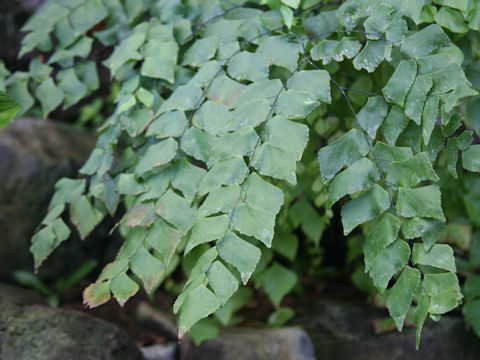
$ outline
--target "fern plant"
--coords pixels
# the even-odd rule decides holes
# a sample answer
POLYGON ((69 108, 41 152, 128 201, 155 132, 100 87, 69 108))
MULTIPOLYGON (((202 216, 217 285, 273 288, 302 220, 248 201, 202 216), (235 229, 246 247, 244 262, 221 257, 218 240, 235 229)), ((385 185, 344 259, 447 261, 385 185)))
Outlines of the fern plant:
POLYGON ((456 178, 458 167, 477 174, 480 169, 480 145, 474 143, 480 128, 478 115, 480 5, 477 1, 419 0, 348 0, 343 2, 286 0, 50 0, 27 22, 20 56, 35 50, 45 53, 45 62, 34 56, 28 72, 9 73, 0 67, 0 86, 20 103, 23 115, 39 100, 44 117, 63 103, 64 109, 91 95, 99 86, 95 53, 102 48, 111 48, 111 55, 101 64, 120 85, 115 111, 99 129, 98 143, 76 179, 60 179, 41 229, 33 236, 31 248, 37 269, 51 252, 71 236, 63 213, 67 213, 83 239, 107 216, 123 211, 117 228, 126 240, 113 261, 105 267, 96 281, 84 290, 84 304, 93 308, 114 298, 122 305, 139 290, 138 280, 150 293, 182 262, 189 275, 173 308, 179 319, 179 337, 211 314, 226 323, 248 297, 240 287, 251 280, 264 289, 276 307, 297 282, 297 274, 285 264, 294 260, 299 244, 298 229, 317 246, 333 215, 331 207, 340 201, 344 235, 359 234, 364 238, 364 267, 378 292, 385 296, 387 307, 400 332, 409 310, 417 327, 417 348, 426 316, 436 319, 460 305, 462 299, 452 246, 437 242, 445 226, 438 172, 456 178), (287 260, 272 261, 272 249, 287 260))

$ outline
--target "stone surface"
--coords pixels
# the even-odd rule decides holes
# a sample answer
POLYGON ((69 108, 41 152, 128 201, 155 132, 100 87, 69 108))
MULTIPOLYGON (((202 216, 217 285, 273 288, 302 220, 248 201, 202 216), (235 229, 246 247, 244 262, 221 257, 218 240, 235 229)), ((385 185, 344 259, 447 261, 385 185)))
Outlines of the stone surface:
POLYGON ((143 300, 142 302, 138 304, 136 311, 136 321, 138 325, 153 332, 158 336, 162 336, 169 341, 176 341, 177 339, 178 329, 176 325, 175 318, 171 315, 164 312, 158 309, 143 300))
POLYGON ((375 335, 372 320, 387 317, 386 311, 375 309, 363 304, 355 304, 321 301, 313 304, 306 304, 303 310, 299 310, 300 315, 295 322, 303 326, 312 340, 318 360, 354 360, 450 360, 454 359, 471 360, 478 359, 480 352, 480 339, 475 336, 472 331, 467 331, 461 316, 443 316, 439 322, 434 322, 427 318, 422 334, 419 352, 415 350, 415 328, 405 328, 401 334, 396 331, 375 335))
MULTIPOLYGON (((18 119, 0 131, 0 172, 2 179, 0 183, 0 233, 2 233, 0 251, 0 280, 9 280, 13 270, 23 269, 32 270, 33 266, 32 256, 29 251, 30 239, 39 223, 45 214, 53 191, 55 182, 63 176, 70 176, 75 177, 78 169, 84 163, 95 144, 95 136, 63 124, 37 119, 18 119)), ((68 258, 72 269, 79 265, 76 259, 83 262, 82 253, 89 253, 79 245, 71 245, 69 240, 70 251, 77 256, 68 258)), ((57 279, 61 273, 59 266, 62 262, 47 261, 41 272, 46 274, 50 271, 57 279)), ((58 252, 64 252, 66 247, 61 245, 58 252)), ((67 254, 58 254, 59 258, 67 254)))
POLYGON ((21 306, 0 295, 0 360, 99 360, 139 360, 144 359, 140 351, 124 331, 111 324, 76 311, 49 308, 42 306, 21 306))
POLYGON ((296 328, 266 329, 243 329, 224 330, 219 337, 215 339, 205 341, 199 346, 195 346, 191 340, 186 338, 180 343, 180 360, 229 360, 233 359, 238 360, 314 360, 315 358, 313 346, 308 336, 302 329, 296 328))
POLYGON ((141 348, 141 352, 146 360, 176 360, 176 354, 178 346, 173 343, 168 344, 157 344, 141 348))

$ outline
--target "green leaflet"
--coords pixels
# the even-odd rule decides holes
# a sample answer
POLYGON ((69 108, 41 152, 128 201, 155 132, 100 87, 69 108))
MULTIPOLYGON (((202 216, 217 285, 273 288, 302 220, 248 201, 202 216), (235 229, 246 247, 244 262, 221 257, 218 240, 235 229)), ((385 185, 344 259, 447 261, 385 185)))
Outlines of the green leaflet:
POLYGON ((345 235, 349 234, 352 230, 360 224, 373 219, 377 217, 390 207, 390 203, 389 196, 386 190, 375 184, 374 187, 367 193, 347 203, 342 209, 341 213, 343 226, 345 235))
POLYGON ((103 218, 104 214, 93 206, 92 205, 89 200, 86 196, 82 195, 77 199, 72 202, 70 209, 70 216, 72 221, 76 226, 82 239, 85 239, 88 235, 103 218))
POLYGON ((299 55, 299 45, 295 40, 285 36, 271 36, 262 41, 257 49, 256 53, 264 55, 268 60, 270 65, 282 66, 291 71, 296 67, 299 55))
POLYGON ((444 217, 441 205, 441 196, 439 188, 435 184, 414 189, 399 188, 397 204, 396 205, 398 212, 400 215, 408 218, 417 216, 436 219, 445 222, 445 217, 444 217))
POLYGON ((396 142, 399 136, 403 131, 407 127, 409 120, 406 116, 404 111, 400 106, 393 105, 383 123, 381 128, 384 135, 389 145, 395 145, 396 142))
POLYGON ((42 82, 35 92, 36 97, 40 100, 42 107, 42 113, 44 118, 46 118, 50 112, 54 110, 61 104, 64 99, 64 95, 63 91, 59 89, 51 78, 48 78, 42 82))
POLYGON ((219 239, 223 237, 228 228, 229 222, 229 217, 226 214, 222 215, 205 218, 200 218, 196 220, 191 232, 191 234, 184 252, 187 253, 195 247, 203 243, 204 243, 219 239))
POLYGON ((138 284, 134 281, 127 275, 125 273, 121 273, 114 278, 111 282, 110 287, 112 294, 115 298, 118 301, 119 305, 123 307, 127 300, 133 296, 138 292, 139 288, 138 284))
POLYGON ((328 72, 324 70, 316 70, 306 71, 302 70, 295 73, 288 81, 287 85, 289 90, 295 90, 306 94, 310 96, 316 100, 328 103, 331 103, 330 86, 330 76, 328 72))
POLYGON ((391 316, 394 320, 398 330, 402 331, 405 318, 412 302, 414 296, 420 284, 420 272, 416 269, 407 266, 404 270, 395 284, 388 292, 386 305, 391 316))
POLYGON ((387 177, 387 181, 392 184, 408 188, 413 188, 421 182, 427 180, 438 181, 439 179, 432 167, 432 165, 426 154, 427 153, 419 153, 412 158, 402 161, 392 161, 390 167, 387 177))
POLYGON ((331 206, 342 197, 348 194, 353 194, 353 193, 366 190, 376 183, 377 183, 380 177, 378 170, 375 165, 370 160, 363 158, 355 163, 345 170, 336 176, 330 184, 328 190, 329 202, 329 206, 331 206))
POLYGON ((335 175, 339 171, 345 166, 348 166, 357 161, 367 154, 369 151, 369 147, 363 134, 359 131, 355 129, 352 129, 335 142, 321 149, 318 154, 318 157, 320 165, 320 171, 322 175, 322 180, 326 182, 330 181, 335 175))
POLYGON ((157 167, 168 164, 175 156, 177 152, 178 145, 176 141, 171 138, 169 138, 161 142, 150 146, 145 153, 136 168, 135 173, 139 176, 143 174, 148 171, 150 171, 157 167))
POLYGON ((239 81, 248 80, 254 82, 268 79, 269 71, 269 59, 265 55, 257 53, 252 53, 244 51, 246 52, 241 52, 233 57, 228 63, 228 72, 230 76, 239 81))
POLYGON ((382 91, 385 96, 389 101, 393 102, 398 105, 403 106, 406 97, 417 75, 417 66, 415 60, 402 60, 398 66, 396 67, 395 71, 382 91))
POLYGON ((293 288, 297 281, 297 277, 294 272, 275 262, 275 263, 262 274, 260 282, 263 286, 266 292, 273 304, 277 307, 280 305, 281 301, 286 294, 293 288))
POLYGON ((433 51, 450 44, 450 40, 439 25, 433 24, 426 27, 412 35, 404 39, 401 44, 401 50, 408 56, 412 58, 416 58, 430 54, 433 51))
POLYGON ((161 196, 156 205, 157 207, 156 213, 174 226, 183 233, 185 233, 193 226, 195 211, 189 206, 189 202, 169 189, 165 194, 161 196))
POLYGON ((422 116, 422 112, 424 109, 424 105, 428 94, 433 85, 433 82, 431 78, 427 76, 418 76, 415 80, 408 95, 406 99, 405 106, 405 112, 408 117, 414 121, 417 125, 421 125, 422 116))
POLYGON ((218 260, 213 262, 206 274, 208 279, 209 286, 213 289, 218 298, 223 305, 238 289, 238 282, 234 275, 218 260))
POLYGON ((14 119, 19 112, 21 107, 16 101, 7 94, 1 91, 0 92, 0 130, 6 126, 10 122, 14 119))
POLYGON ((462 164, 465 169, 473 172, 477 172, 480 171, 480 145, 471 145, 468 149, 462 152, 462 164))
POLYGON ((297 184, 296 173, 296 166, 297 158, 296 153, 288 152, 267 142, 266 142, 257 149, 252 160, 252 165, 258 170, 260 174, 287 181, 293 185, 297 184))
POLYGON ((381 125, 387 114, 388 109, 388 105, 382 97, 370 97, 367 102, 367 103, 360 111, 357 115, 358 121, 360 125, 373 140, 376 136, 377 130, 381 125))
POLYGON ((220 257, 233 266, 239 271, 243 284, 245 285, 254 271, 260 259, 261 253, 260 249, 252 245, 233 233, 229 233, 217 246, 220 257))
POLYGON ((455 261, 454 257, 453 250, 449 245, 445 244, 441 244, 433 245, 427 252, 424 248, 422 244, 417 243, 413 245, 412 257, 413 261, 418 264, 423 265, 427 265, 435 267, 449 271, 455 273, 456 271, 455 261))
POLYGON ((457 276, 450 272, 440 274, 424 274, 423 287, 426 293, 430 298, 429 313, 441 315, 449 311, 458 306, 463 296, 460 291, 457 276))
POLYGON ((385 41, 379 40, 368 40, 367 43, 357 56, 354 58, 353 63, 355 69, 360 70, 365 69, 370 73, 374 71, 380 64, 384 59, 389 59, 390 56, 391 46, 386 44, 385 41))
POLYGON ((344 57, 350 59, 357 55, 361 48, 360 42, 356 40, 345 37, 338 41, 336 40, 322 40, 319 44, 314 46, 310 51, 310 54, 313 60, 320 60, 321 58, 323 64, 325 65, 329 63, 333 60, 337 62, 342 62, 344 57))
POLYGON ((179 327, 179 338, 192 326, 201 319, 206 317, 216 311, 221 305, 221 303, 217 296, 204 285, 200 283, 200 285, 187 292, 180 308, 179 327))

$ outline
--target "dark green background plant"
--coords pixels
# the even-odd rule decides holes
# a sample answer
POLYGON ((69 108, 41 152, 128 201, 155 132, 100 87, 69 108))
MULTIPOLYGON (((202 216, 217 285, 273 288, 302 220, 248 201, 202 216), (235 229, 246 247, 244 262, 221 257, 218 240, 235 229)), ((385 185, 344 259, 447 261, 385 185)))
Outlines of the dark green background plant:
POLYGON ((84 303, 90 307, 101 305, 113 297, 122 305, 142 287, 149 293, 158 287, 180 264, 188 276, 173 308, 179 315, 180 337, 192 327, 192 334, 216 334, 212 320, 204 320, 212 314, 225 325, 251 296, 250 289, 240 288, 250 280, 265 291, 278 310, 270 322, 279 324, 292 315, 290 309, 280 308, 283 297, 295 287, 299 275, 310 273, 296 258, 306 247, 316 249, 334 214, 331 207, 339 201, 344 234, 349 239, 354 284, 367 291, 376 290, 382 297, 399 331, 408 313, 417 326, 417 346, 426 316, 436 320, 463 302, 457 273, 466 279, 464 315, 480 335, 480 283, 475 275, 478 268, 478 215, 480 152, 477 136, 480 130, 480 69, 478 39, 480 24, 480 4, 472 0, 410 0, 286 1, 255 1, 51 0, 26 25, 21 56, 35 50, 46 54, 46 63, 34 56, 27 73, 0 71, 0 86, 20 103, 23 115, 39 100, 44 118, 61 104, 66 109, 99 88, 94 48, 112 48, 111 56, 101 63, 120 86, 114 112, 100 125, 97 146, 80 172, 80 178, 59 180, 42 227, 31 240, 36 269, 71 234, 61 215, 67 212, 83 239, 107 216, 123 212, 117 228, 126 240, 115 259, 104 268, 97 281, 84 291, 84 303), (461 240, 463 230, 470 234, 461 240))

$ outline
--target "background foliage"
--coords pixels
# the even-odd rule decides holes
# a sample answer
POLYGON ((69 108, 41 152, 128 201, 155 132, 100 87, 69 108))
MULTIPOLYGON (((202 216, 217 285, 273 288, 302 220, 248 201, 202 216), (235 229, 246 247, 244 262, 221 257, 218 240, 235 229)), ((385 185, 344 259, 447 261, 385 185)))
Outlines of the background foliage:
POLYGON ((228 324, 236 321, 234 313, 253 296, 250 288, 241 288, 251 280, 257 289, 262 287, 277 309, 271 323, 280 323, 292 316, 291 309, 281 307, 282 298, 296 286, 300 275, 312 273, 320 251, 318 246, 335 213, 331 209, 341 208, 341 222, 350 248, 348 260, 355 267, 351 279, 361 290, 379 292, 400 332, 408 314, 417 325, 417 346, 426 316, 436 320, 462 303, 466 319, 480 335, 480 277, 476 275, 480 262, 480 239, 477 232, 480 194, 480 144, 479 56, 480 4, 473 0, 421 0, 273 1, 211 0, 51 0, 26 25, 20 56, 35 51, 44 54, 31 59, 28 72, 11 73, 0 65, 0 87, 21 105, 20 115, 27 113, 38 100, 44 118, 59 106, 71 107, 100 87, 95 55, 103 48, 111 49, 111 55, 102 62, 118 88, 114 110, 99 128, 98 144, 76 179, 60 179, 40 230, 33 236, 31 248, 37 269, 53 250, 70 237, 67 217, 84 239, 105 216, 122 215, 117 227, 126 240, 114 260, 103 269, 96 282, 84 290, 84 304, 94 308, 113 297, 122 305, 142 287, 151 293, 180 265, 187 276, 173 309, 179 316, 180 337, 190 329, 199 336, 215 332, 215 323, 228 324), (300 252, 309 256, 308 267, 299 260, 300 252), (465 281, 463 298, 458 277, 465 281))

